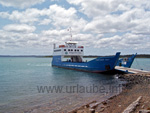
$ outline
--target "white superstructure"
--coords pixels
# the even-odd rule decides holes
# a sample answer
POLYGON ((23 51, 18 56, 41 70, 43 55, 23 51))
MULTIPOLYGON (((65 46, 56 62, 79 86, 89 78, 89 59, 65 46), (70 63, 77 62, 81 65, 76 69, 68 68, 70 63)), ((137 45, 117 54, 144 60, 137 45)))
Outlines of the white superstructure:
POLYGON ((77 42, 73 41, 69 41, 65 42, 65 45, 59 45, 59 47, 55 47, 55 46, 54 44, 54 48, 53 55, 55 56, 59 55, 64 56, 83 56, 84 54, 84 47, 82 46, 77 46, 77 42))

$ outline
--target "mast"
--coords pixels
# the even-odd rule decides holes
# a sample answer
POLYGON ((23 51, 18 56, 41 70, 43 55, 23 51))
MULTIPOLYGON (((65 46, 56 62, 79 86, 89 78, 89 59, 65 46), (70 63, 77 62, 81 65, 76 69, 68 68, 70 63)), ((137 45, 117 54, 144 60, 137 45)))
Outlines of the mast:
POLYGON ((53 47, 54 50, 56 48, 56 44, 54 42, 53 47))

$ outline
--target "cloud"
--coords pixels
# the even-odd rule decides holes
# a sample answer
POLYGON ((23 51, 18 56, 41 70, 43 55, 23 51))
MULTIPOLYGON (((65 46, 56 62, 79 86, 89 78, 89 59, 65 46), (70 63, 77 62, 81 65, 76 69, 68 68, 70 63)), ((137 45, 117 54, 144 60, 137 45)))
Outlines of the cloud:
MULTIPOLYGON (((20 11, 16 10, 11 12, 13 13, 4 12, 0 12, 0 17, 5 18, 6 18, 15 22, 19 24, 12 24, 6 25, 4 26, 2 31, 3 33, 3 38, 5 35, 5 41, 7 43, 7 47, 8 47, 13 44, 12 43, 8 43, 7 41, 10 40, 8 41, 14 42, 15 45, 22 46, 35 47, 36 44, 39 48, 41 46, 43 47, 52 45, 54 43, 62 43, 62 40, 66 40, 64 38, 68 39, 68 36, 70 39, 70 34, 67 30, 70 26, 72 27, 72 31, 74 34, 81 31, 81 29, 83 29, 87 21, 83 20, 85 19, 79 18, 76 14, 77 12, 75 8, 71 8, 71 7, 67 9, 64 8, 55 4, 56 5, 52 5, 48 8, 45 8, 40 10, 36 8, 29 8, 24 11, 20 11), (41 30, 43 31, 37 33, 33 33, 36 29, 37 28, 33 25, 50 25, 50 27, 50 29, 46 30, 41 30), (53 25, 54 27, 55 28, 51 28, 53 25)), ((78 40, 82 40, 80 39, 78 38, 78 40)))
MULTIPOLYGON (((129 11, 120 15, 108 15, 101 17, 97 17, 93 18, 93 20, 86 25, 84 30, 87 31, 93 31, 105 33, 106 32, 118 32, 116 31, 126 32, 137 26, 138 24, 140 24, 133 20, 136 20, 136 15, 134 18, 134 15, 136 12, 137 11, 129 11)), ((137 10, 138 13, 139 10, 137 10)))
POLYGON ((24 33, 26 32, 22 32, 22 31, 24 28, 20 31, 20 29, 16 31, 15 31, 11 29, 12 30, 6 30, 8 29, 4 30, 0 30, 0 43, 1 41, 2 45, 0 45, 0 47, 12 49, 13 48, 20 48, 35 47, 30 43, 36 42, 40 44, 40 38, 39 38, 40 36, 34 33, 28 32, 24 33))
POLYGON ((32 24, 44 25, 48 25, 55 28, 56 29, 60 29, 65 28, 72 27, 73 30, 74 28, 74 32, 78 33, 84 29, 84 27, 87 23, 87 21, 86 20, 82 18, 77 16, 77 11, 76 9, 71 7, 67 9, 64 8, 55 4, 50 6, 48 7, 50 8, 45 8, 40 10, 36 8, 29 8, 24 11, 18 11, 16 10, 11 13, 5 12, 0 12, 0 17, 8 19, 21 24, 27 24, 34 25, 32 24))
POLYGON ((133 49, 131 50, 144 49, 148 49, 150 40, 150 38, 147 37, 147 36, 136 34, 128 33, 126 33, 121 36, 116 35, 111 37, 103 37, 93 42, 94 43, 96 48, 114 49, 117 50, 122 49, 122 50, 126 49, 130 50, 133 49))
POLYGON ((150 12, 145 10, 142 6, 139 8, 135 7, 129 10, 124 11, 124 12, 112 14, 110 13, 106 14, 103 16, 94 16, 92 20, 85 26, 84 31, 89 31, 93 33, 103 33, 103 34, 107 33, 111 33, 124 32, 122 33, 128 32, 144 34, 149 34, 150 26, 147 25, 147 23, 150 23, 150 20, 148 19, 150 15, 150 12))
POLYGON ((41 15, 42 17, 42 11, 35 8, 29 8, 31 9, 26 9, 26 10, 21 12, 17 10, 12 11, 12 13, 4 12, 0 12, 0 17, 10 19, 8 20, 12 20, 16 22, 25 23, 33 23, 39 21, 39 18, 37 18, 41 15))
POLYGON ((68 29, 63 29, 65 30, 48 30, 42 31, 42 34, 45 36, 49 36, 57 38, 57 37, 64 36, 70 33, 66 30, 68 29))
POLYGON ((115 13, 123 12, 126 11, 130 10, 134 8, 139 8, 148 9, 146 10, 150 9, 150 5, 149 0, 143 0, 145 1, 137 0, 118 0, 120 1, 116 0, 94 0, 90 1, 84 0, 67 0, 68 2, 68 3, 76 5, 80 7, 80 11, 85 14, 89 17, 91 18, 94 17, 104 16, 108 14, 115 13))
POLYGON ((10 24, 5 26, 4 25, 3 29, 10 32, 14 32, 27 33, 34 32, 36 28, 34 26, 30 26, 25 24, 10 24))
POLYGON ((29 7, 36 4, 39 4, 45 1, 46 0, 29 0, 31 1, 25 0, 0 0, 0 4, 4 6, 11 7, 17 7, 22 8, 29 7))
POLYGON ((113 36, 113 37, 105 37, 105 38, 101 38, 102 39, 96 40, 94 42, 95 43, 95 46, 96 48, 113 48, 114 49, 121 45, 121 40, 122 40, 122 37, 116 35, 116 36, 113 36), (119 42, 119 43, 118 42, 119 42), (118 43, 118 44, 117 43, 118 43))
POLYGON ((106 0, 108 1, 104 0, 91 0, 93 1, 81 0, 82 1, 78 0, 74 1, 75 0, 66 0, 71 4, 79 5, 80 7, 80 11, 85 14, 89 17, 92 18, 92 17, 101 16, 108 14, 110 12, 116 11, 115 10, 121 2, 116 0, 106 0))
POLYGON ((57 28, 62 28, 66 27, 65 28, 69 27, 76 28, 78 30, 79 28, 80 30, 82 26, 83 29, 83 27, 86 23, 87 21, 77 16, 77 11, 76 9, 71 7, 67 9, 64 8, 57 5, 53 5, 49 7, 49 12, 51 12, 49 16, 50 19, 51 17, 52 21, 52 25, 56 27, 57 28))
POLYGON ((76 9, 71 7, 72 8, 66 9, 64 8, 55 4, 53 6, 52 4, 49 8, 40 10, 36 8, 31 8, 27 9, 24 11, 18 11, 16 10, 11 13, 5 12, 0 12, 0 17, 4 18, 17 22, 28 24, 35 24, 33 23, 38 22, 39 25, 46 25, 51 24, 56 27, 66 27, 70 26, 81 27, 78 24, 78 22, 82 24, 83 25, 87 22, 81 18, 78 18, 76 14, 77 13, 76 9))
MULTIPOLYGON (((84 0, 67 0, 68 3, 73 4, 67 6, 63 4, 57 4, 58 2, 57 0, 53 0, 56 4, 53 4, 46 8, 42 8, 38 9, 37 7, 33 8, 27 8, 23 10, 16 10, 5 12, 0 12, 0 17, 6 19, 11 22, 16 24, 4 24, 0 33, 0 42, 3 42, 2 48, 6 46, 4 43, 7 43, 7 48, 8 47, 13 44, 20 47, 27 47, 25 46, 40 48, 40 47, 44 48, 52 46, 53 42, 59 44, 71 39, 70 36, 70 32, 67 31, 68 28, 71 27, 73 36, 72 39, 73 40, 79 41, 79 44, 92 47, 113 50, 117 51, 119 49, 126 49, 130 48, 130 50, 143 49, 148 49, 150 44, 149 45, 150 40, 149 36, 150 32, 150 18, 149 20, 150 14, 150 4, 148 0, 141 1, 139 0, 134 1, 128 0, 94 0, 90 1, 84 0)), ((41 2, 36 1, 37 4, 41 2)))
POLYGON ((47 25, 51 23, 51 20, 49 19, 45 19, 43 20, 38 24, 41 25, 47 25))

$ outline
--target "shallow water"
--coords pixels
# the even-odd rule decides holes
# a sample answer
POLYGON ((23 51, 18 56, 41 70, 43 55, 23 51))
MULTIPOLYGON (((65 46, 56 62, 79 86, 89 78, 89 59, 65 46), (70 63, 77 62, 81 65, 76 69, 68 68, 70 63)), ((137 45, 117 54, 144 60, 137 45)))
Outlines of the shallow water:
POLYGON ((140 69, 148 71, 150 71, 150 58, 136 58, 133 63, 131 67, 131 68, 140 69))
MULTIPOLYGON (((96 100, 101 101, 105 98, 107 98, 112 95, 119 93, 121 90, 121 84, 124 83, 112 75, 109 75, 89 73, 77 71, 51 67, 51 58, 46 58, 24 57, 0 57, 0 112, 7 112, 11 113, 15 112, 28 111, 41 108, 48 107, 47 111, 56 112, 70 110, 75 108, 89 101, 96 100), (43 92, 39 88, 45 88, 43 92)), ((132 67, 137 67, 135 68, 142 69, 149 70, 150 64, 150 59, 136 59, 134 62, 132 67), (135 64, 137 63, 142 66, 139 67, 135 64)), ((46 112, 45 110, 41 112, 46 112)))

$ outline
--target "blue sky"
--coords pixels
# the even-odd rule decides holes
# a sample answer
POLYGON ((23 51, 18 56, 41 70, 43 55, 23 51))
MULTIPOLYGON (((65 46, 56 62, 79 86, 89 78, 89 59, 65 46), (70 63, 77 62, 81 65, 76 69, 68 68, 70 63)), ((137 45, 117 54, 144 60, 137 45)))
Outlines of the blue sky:
POLYGON ((119 51, 123 54, 131 54, 135 53, 142 54, 150 54, 150 4, 149 0, 143 0, 145 1, 137 0, 90 0, 92 1, 86 0, 29 0, 31 1, 23 0, 0 0, 0 55, 52 55, 53 43, 56 43, 56 45, 62 44, 66 41, 70 40, 70 35, 67 29, 71 27, 72 30, 73 40, 78 41, 79 44, 85 46, 85 55, 110 55, 114 54, 119 51))

